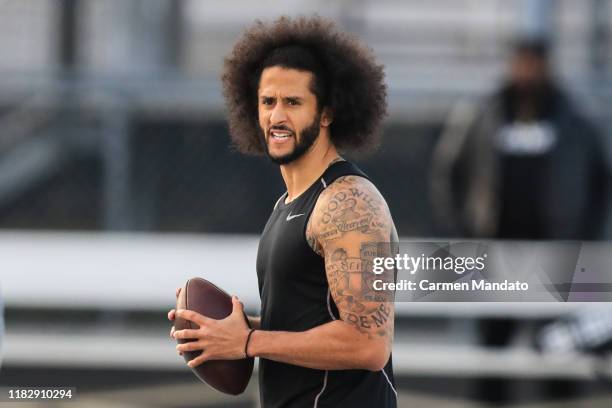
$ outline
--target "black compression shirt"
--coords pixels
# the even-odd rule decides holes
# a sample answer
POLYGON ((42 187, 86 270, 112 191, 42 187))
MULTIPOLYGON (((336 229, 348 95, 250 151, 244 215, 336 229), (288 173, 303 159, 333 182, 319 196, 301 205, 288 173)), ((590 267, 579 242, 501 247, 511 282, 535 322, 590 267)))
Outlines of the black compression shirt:
MULTIPOLYGON (((329 290, 323 258, 312 250, 306 240, 305 233, 308 220, 321 192, 339 177, 351 175, 368 177, 350 162, 341 161, 333 164, 305 192, 289 203, 285 203, 286 194, 281 197, 267 222, 260 241, 257 258, 257 272, 262 306, 261 313, 261 329, 277 331, 304 331, 337 319, 338 311, 329 290)), ((391 357, 383 370, 375 372, 364 370, 316 370, 277 362, 261 358, 259 364, 259 376, 261 403, 263 408, 300 407, 396 407, 396 396, 391 357)))

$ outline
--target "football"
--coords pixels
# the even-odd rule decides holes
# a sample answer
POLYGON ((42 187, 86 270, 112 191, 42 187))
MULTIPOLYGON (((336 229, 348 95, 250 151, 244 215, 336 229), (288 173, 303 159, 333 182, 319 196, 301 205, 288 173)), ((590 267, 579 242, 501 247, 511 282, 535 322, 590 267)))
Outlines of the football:
MULTIPOLYGON (((231 296, 217 286, 202 278, 191 278, 187 282, 178 295, 176 308, 191 310, 213 319, 223 319, 232 313, 232 303, 231 296)), ((254 358, 246 358, 237 360, 217 360, 207 361, 192 369, 196 376, 203 382, 224 393, 235 395, 241 394, 246 388, 252 374, 254 362, 254 358)), ((175 330, 190 329, 198 329, 197 324, 177 317, 175 323, 175 330)), ((184 357, 187 362, 200 355, 201 351, 183 352, 184 357)), ((177 339, 177 343, 185 343, 193 340, 185 339, 177 339)))

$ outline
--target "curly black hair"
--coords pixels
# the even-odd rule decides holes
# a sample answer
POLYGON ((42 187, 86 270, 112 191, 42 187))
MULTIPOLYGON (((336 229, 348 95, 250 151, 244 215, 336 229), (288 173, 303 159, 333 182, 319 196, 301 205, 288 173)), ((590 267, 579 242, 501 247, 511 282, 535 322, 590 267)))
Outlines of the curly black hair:
POLYGON ((330 140, 340 150, 364 151, 377 145, 380 137, 380 127, 387 110, 387 97, 383 66, 377 63, 372 51, 351 35, 338 31, 332 22, 318 16, 296 18, 282 17, 269 24, 259 21, 245 31, 234 47, 230 55, 225 58, 222 77, 224 98, 226 102, 230 132, 234 144, 240 152, 252 154, 265 153, 260 137, 257 103, 257 90, 261 73, 265 67, 278 66, 312 72, 314 79, 311 89, 317 98, 318 108, 329 107, 333 115, 333 121, 330 127, 330 140))

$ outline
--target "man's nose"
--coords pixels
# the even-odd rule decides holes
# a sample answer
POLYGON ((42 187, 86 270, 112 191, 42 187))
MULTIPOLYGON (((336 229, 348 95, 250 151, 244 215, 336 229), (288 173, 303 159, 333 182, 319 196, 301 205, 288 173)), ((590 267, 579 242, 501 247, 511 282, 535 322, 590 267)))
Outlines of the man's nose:
POLYGON ((283 104, 277 103, 272 112, 270 117, 270 121, 272 125, 281 124, 285 122, 286 122, 287 118, 286 112, 282 105, 283 104))

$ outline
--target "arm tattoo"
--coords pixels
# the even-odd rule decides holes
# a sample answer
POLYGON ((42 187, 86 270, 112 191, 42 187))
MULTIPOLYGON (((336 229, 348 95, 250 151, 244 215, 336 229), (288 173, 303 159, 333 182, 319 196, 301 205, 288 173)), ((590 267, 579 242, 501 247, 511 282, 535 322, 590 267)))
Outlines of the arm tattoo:
POLYGON ((373 286, 374 279, 380 279, 384 282, 393 281, 393 272, 389 271, 379 275, 374 275, 371 271, 372 257, 367 254, 372 252, 372 247, 376 248, 381 245, 378 243, 363 243, 361 247, 361 257, 350 257, 344 248, 337 248, 330 254, 326 256, 326 266, 329 286, 339 311, 341 319, 354 326, 361 332, 371 337, 376 334, 382 337, 392 337, 392 313, 393 291, 374 291, 373 286))
POLYGON ((373 290, 373 281, 379 279, 391 283, 395 277, 392 270, 376 276, 372 271, 374 257, 391 255, 391 240, 394 230, 392 220, 385 202, 370 182, 363 178, 352 176, 346 176, 338 179, 322 193, 307 227, 307 239, 312 248, 324 257, 330 290, 340 313, 340 318, 371 338, 378 336, 390 339, 393 334, 393 292, 373 290))

